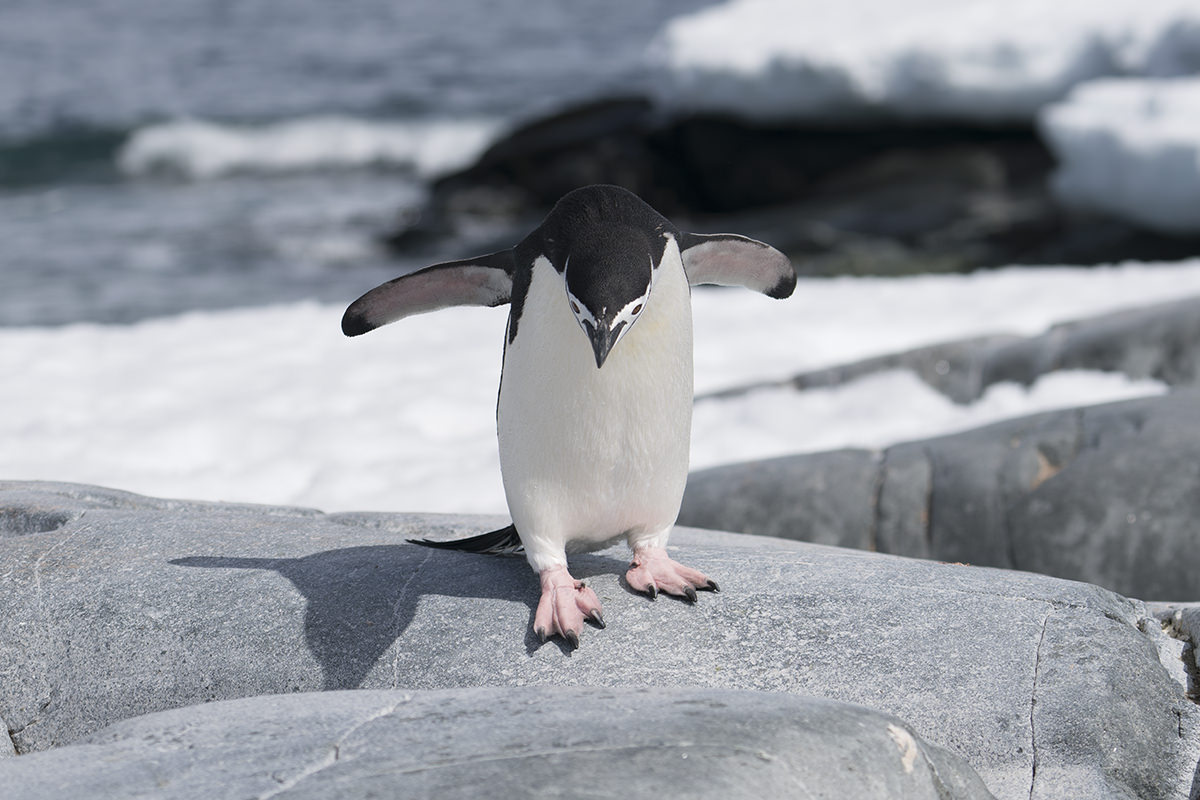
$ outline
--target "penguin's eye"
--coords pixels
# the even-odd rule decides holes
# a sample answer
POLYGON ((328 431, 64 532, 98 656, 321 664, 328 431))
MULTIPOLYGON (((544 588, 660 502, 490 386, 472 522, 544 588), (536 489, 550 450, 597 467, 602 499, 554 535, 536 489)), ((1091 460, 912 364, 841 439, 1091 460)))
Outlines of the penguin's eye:
POLYGON ((574 314, 580 314, 580 308, 574 301, 570 302, 570 307, 574 314))
POLYGON ((635 315, 640 314, 640 313, 644 305, 640 303, 632 309, 632 314, 635 315))

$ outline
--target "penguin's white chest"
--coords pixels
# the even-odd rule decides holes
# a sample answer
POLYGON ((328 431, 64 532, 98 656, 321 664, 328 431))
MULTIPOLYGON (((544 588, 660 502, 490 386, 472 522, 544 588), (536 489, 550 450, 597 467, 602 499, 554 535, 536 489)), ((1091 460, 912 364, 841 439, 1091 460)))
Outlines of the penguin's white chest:
POLYGON ((514 340, 507 346, 498 407, 498 439, 503 480, 513 520, 534 563, 543 549, 561 550, 565 542, 581 545, 670 528, 677 517, 687 475, 693 388, 692 328, 689 285, 675 243, 669 242, 644 311, 611 352, 603 367, 597 369, 589 340, 569 309, 562 278, 546 259, 537 259, 514 340))

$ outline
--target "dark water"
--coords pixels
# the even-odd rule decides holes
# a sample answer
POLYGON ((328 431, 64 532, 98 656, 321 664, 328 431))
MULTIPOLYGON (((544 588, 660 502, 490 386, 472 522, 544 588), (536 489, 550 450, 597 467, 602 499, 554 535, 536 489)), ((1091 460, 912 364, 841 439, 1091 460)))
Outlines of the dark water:
MULTIPOLYGON (((445 0, 425 4, 371 0, 249 2, 242 0, 74 0, 0 0, 0 325, 61 324, 76 321, 124 322, 191 309, 261 304, 307 298, 343 300, 381 279, 417 265, 395 263, 374 243, 396 215, 417 204, 423 190, 422 157, 373 159, 332 166, 319 156, 301 155, 285 167, 269 167, 270 145, 210 174, 121 168, 117 159, 134 134, 175 119, 207 121, 244 133, 282 122, 300 124, 299 143, 328 154, 351 145, 303 125, 332 115, 379 126, 467 121, 504 125, 568 102, 643 85, 647 49, 666 20, 709 4, 709 0, 547 2, 542 0, 445 0)), ((188 154, 181 163, 195 164, 245 143, 194 141, 184 132, 171 140, 188 154)))

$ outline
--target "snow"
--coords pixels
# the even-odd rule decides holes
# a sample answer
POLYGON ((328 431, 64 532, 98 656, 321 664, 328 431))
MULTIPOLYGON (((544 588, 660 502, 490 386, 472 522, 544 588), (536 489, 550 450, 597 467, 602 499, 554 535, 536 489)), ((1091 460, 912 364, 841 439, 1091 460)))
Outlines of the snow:
POLYGON ((1068 205, 1110 213, 1141 225, 1169 233, 1200 234, 1200 77, 1162 81, 1139 79, 1113 79, 1090 82, 1076 88, 1063 102, 1045 108, 1038 119, 1044 136, 1061 164, 1051 184, 1058 197, 1068 205))
POLYGON ((661 99, 668 105, 729 111, 760 117, 827 118, 880 111, 908 117, 947 117, 978 120, 1031 119, 1040 107, 1065 95, 1071 87, 1085 80, 1114 75, 1166 76, 1200 72, 1200 4, 1192 0, 950 0, 845 0, 836 4, 818 0, 734 0, 670 21, 647 54, 660 68, 661 99))
MULTIPOLYGON (((193 314, 123 326, 0 329, 0 415, 0 477, 95 483, 158 496, 304 505, 329 509, 504 512, 494 432, 494 409, 506 310, 458 307, 400 322, 363 337, 347 340, 338 329, 343 306, 309 304, 193 314)), ((1200 259, 1169 265, 1127 265, 1105 268, 1010 269, 967 276, 802 280, 792 298, 781 303, 743 290, 697 290, 694 294, 698 391, 704 392, 931 343, 985 333, 1036 334, 1054 322, 1200 294, 1200 259)), ((839 388, 802 392, 764 391, 731 400, 698 402, 694 430, 695 466, 851 445, 876 447, 1034 411, 1162 392, 1163 386, 1100 373, 1055 374, 1029 388, 996 385, 976 404, 955 407, 907 374, 885 372, 839 388)))
POLYGON ((482 119, 392 121, 333 116, 300 118, 256 126, 223 124, 197 119, 180 119, 153 125, 135 131, 122 147, 117 160, 123 172, 134 175, 165 173, 195 179, 210 178, 234 172, 288 172, 326 168, 348 168, 383 164, 410 168, 423 177, 435 176, 471 164, 495 138, 501 127, 499 121, 482 119))

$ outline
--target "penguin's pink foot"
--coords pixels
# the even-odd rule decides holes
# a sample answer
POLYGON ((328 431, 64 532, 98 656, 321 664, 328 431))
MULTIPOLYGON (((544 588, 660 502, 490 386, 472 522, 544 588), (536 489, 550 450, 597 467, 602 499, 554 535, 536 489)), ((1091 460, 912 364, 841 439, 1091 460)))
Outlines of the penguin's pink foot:
POLYGON ((704 574, 696 570, 677 563, 667 555, 665 548, 659 547, 648 547, 635 550, 633 559, 626 574, 626 580, 635 591, 646 593, 653 599, 661 592, 684 597, 694 603, 697 598, 696 590, 719 591, 718 585, 704 574))
POLYGON ((558 565, 544 570, 540 573, 542 593, 534 619, 534 631, 543 643, 549 636, 560 635, 573 647, 578 647, 585 617, 600 628, 605 627, 600 603, 594 591, 582 582, 573 578, 565 566, 558 565))

